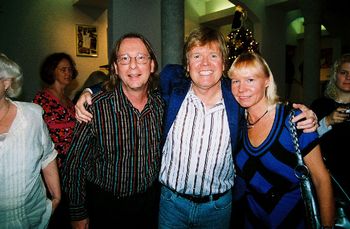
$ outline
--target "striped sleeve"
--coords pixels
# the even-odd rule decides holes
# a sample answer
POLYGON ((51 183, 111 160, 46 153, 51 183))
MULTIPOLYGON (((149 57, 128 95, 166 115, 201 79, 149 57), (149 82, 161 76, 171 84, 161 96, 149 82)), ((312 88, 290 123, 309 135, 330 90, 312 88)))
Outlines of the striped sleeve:
POLYGON ((71 220, 80 220, 84 219, 88 217, 86 205, 85 175, 85 169, 90 151, 92 148, 93 141, 92 138, 93 137, 90 124, 82 123, 77 123, 73 134, 73 138, 68 152, 67 157, 63 165, 63 174, 62 187, 64 191, 67 195, 69 200, 69 208, 70 212, 71 220))

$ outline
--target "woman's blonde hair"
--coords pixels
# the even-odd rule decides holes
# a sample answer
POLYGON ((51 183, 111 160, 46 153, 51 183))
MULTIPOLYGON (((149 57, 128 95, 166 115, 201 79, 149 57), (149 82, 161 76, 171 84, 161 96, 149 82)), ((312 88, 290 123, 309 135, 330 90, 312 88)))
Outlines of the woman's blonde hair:
POLYGON ((0 80, 6 80, 10 79, 11 81, 10 87, 6 90, 6 96, 11 97, 15 97, 19 95, 21 91, 22 83, 22 78, 23 76, 22 71, 19 65, 10 59, 4 54, 0 52, 0 80))
POLYGON ((336 83, 337 79, 337 75, 340 69, 342 64, 346 63, 350 63, 350 53, 346 53, 348 54, 343 54, 340 58, 335 61, 331 69, 330 74, 330 79, 327 85, 326 89, 324 93, 325 96, 333 99, 337 99, 338 95, 340 89, 337 87, 336 83))
POLYGON ((241 54, 235 59, 230 68, 228 72, 228 76, 231 78, 234 73, 237 69, 246 68, 253 68, 261 70, 266 77, 269 78, 269 85, 265 91, 265 95, 269 104, 274 104, 278 102, 279 101, 279 97, 277 94, 277 86, 274 80, 273 74, 272 73, 268 65, 262 56, 257 53, 250 52, 246 52, 241 54))

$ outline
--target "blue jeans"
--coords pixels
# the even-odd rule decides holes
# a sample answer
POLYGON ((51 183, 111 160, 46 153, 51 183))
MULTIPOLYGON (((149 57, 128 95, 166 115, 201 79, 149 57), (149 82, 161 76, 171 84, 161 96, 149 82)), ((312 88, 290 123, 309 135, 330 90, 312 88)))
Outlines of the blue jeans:
POLYGON ((159 229, 182 228, 197 228, 204 229, 208 228, 223 229, 230 228, 230 223, 232 204, 232 194, 231 190, 217 200, 204 203, 194 203, 178 195, 164 186, 162 186, 160 199, 159 220, 159 229))

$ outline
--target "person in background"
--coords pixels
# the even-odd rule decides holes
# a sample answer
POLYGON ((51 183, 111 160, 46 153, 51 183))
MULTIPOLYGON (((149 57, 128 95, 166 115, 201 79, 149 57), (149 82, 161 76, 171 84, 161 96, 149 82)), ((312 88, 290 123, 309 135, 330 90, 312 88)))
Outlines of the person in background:
POLYGON ((122 36, 116 43, 111 53, 110 64, 111 68, 109 81, 100 92, 94 95, 92 104, 86 108, 94 116, 90 123, 81 122, 77 124, 72 142, 64 168, 63 189, 68 193, 70 204, 70 211, 73 228, 107 228, 111 225, 115 227, 125 225, 129 228, 157 228, 158 198, 159 194, 157 181, 160 164, 160 147, 162 124, 164 109, 164 103, 156 89, 151 87, 152 81, 156 79, 158 64, 155 54, 148 40, 142 35, 135 33, 130 33, 122 36))
POLYGON ((98 70, 97 71, 93 71, 86 80, 81 88, 76 94, 73 99, 73 103, 75 104, 79 98, 81 94, 85 88, 88 88, 94 85, 102 83, 108 81, 109 78, 107 74, 102 71, 98 70))
MULTIPOLYGON (((321 148, 324 156, 326 165, 332 174, 349 195, 350 193, 350 178, 348 170, 349 135, 350 131, 350 54, 348 53, 343 55, 335 61, 331 69, 329 82, 324 93, 324 97, 318 98, 310 105, 320 119, 318 131, 321 136, 320 141, 321 148)), ((334 188, 336 199, 340 198, 344 195, 338 193, 338 188, 334 188)), ((350 214, 349 204, 346 209, 349 216, 350 214)))
MULTIPOLYGON (((163 145, 162 160, 159 180, 162 184, 161 190, 159 218, 159 228, 229 228, 230 224, 232 195, 231 190, 234 184, 234 168, 232 154, 239 143, 240 135, 240 109, 230 90, 230 80, 223 77, 227 58, 227 48, 222 34, 215 30, 205 27, 201 27, 196 29, 191 33, 185 46, 184 58, 186 59, 186 72, 177 65, 168 65, 161 71, 160 86, 162 96, 166 102, 166 110, 163 137, 163 145)), ((93 116, 85 110, 83 105, 85 102, 90 103, 91 99, 89 92, 84 92, 76 104, 76 115, 79 121, 90 121, 93 116)), ((311 118, 302 122, 298 122, 299 128, 311 128, 315 130, 314 116, 312 111, 307 110, 293 121, 297 121, 307 116, 311 118)))
POLYGON ((53 143, 49 135, 47 127, 42 118, 42 110, 40 106, 32 103, 13 101, 9 98, 18 95, 21 89, 22 73, 20 67, 13 61, 0 52, 0 184, 0 228, 46 228, 49 222, 51 215, 55 210, 61 199, 59 176, 56 160, 57 153, 53 143), (50 194, 51 199, 47 198, 44 182, 50 194))
POLYGON ((55 148, 58 152, 58 167, 61 168, 62 162, 65 159, 72 137, 73 130, 76 122, 74 105, 67 95, 66 90, 67 86, 77 77, 78 73, 74 61, 71 56, 65 53, 53 53, 45 58, 41 66, 40 72, 40 76, 42 80, 47 86, 42 90, 36 93, 34 97, 33 102, 41 106, 44 111, 43 117, 49 129, 50 135, 55 144, 55 148))
MULTIPOLYGON (((237 173, 246 181, 247 187, 245 199, 246 203, 245 212, 245 228, 305 228, 305 212, 298 179, 295 175, 296 158, 297 158, 289 128, 289 108, 278 101, 277 87, 269 67, 265 61, 258 53, 242 53, 233 63, 227 74, 232 80, 232 92, 237 101, 245 110, 245 124, 243 130, 243 143, 235 157, 237 173)), ((309 169, 317 194, 323 228, 332 228, 334 221, 334 203, 330 176, 323 161, 316 131, 311 133, 300 133, 299 140, 304 161, 309 169)))
MULTIPOLYGON (((62 163, 65 158, 72 139, 73 132, 76 120, 75 117, 75 110, 74 105, 70 99, 66 94, 66 88, 78 74, 74 61, 71 56, 65 53, 53 53, 46 57, 41 65, 40 74, 41 79, 47 86, 42 90, 37 92, 33 100, 33 102, 41 106, 44 109, 43 118, 48 127, 50 135, 54 143, 58 154, 57 158, 59 171, 61 175, 62 163)), ((70 221, 68 212, 67 201, 63 192, 61 203, 52 218, 50 224, 50 228, 57 228, 59 229, 70 228, 70 221)))

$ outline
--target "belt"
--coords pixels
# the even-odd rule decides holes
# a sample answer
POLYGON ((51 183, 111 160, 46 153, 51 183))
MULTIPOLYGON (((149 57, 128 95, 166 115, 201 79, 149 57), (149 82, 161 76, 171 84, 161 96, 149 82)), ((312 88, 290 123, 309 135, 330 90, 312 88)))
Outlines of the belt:
POLYGON ((169 189, 170 190, 175 194, 190 201, 194 203, 200 204, 201 203, 206 203, 211 201, 215 201, 219 199, 221 197, 228 193, 228 190, 222 193, 215 194, 211 195, 204 196, 192 195, 187 194, 179 193, 173 190, 169 189))

